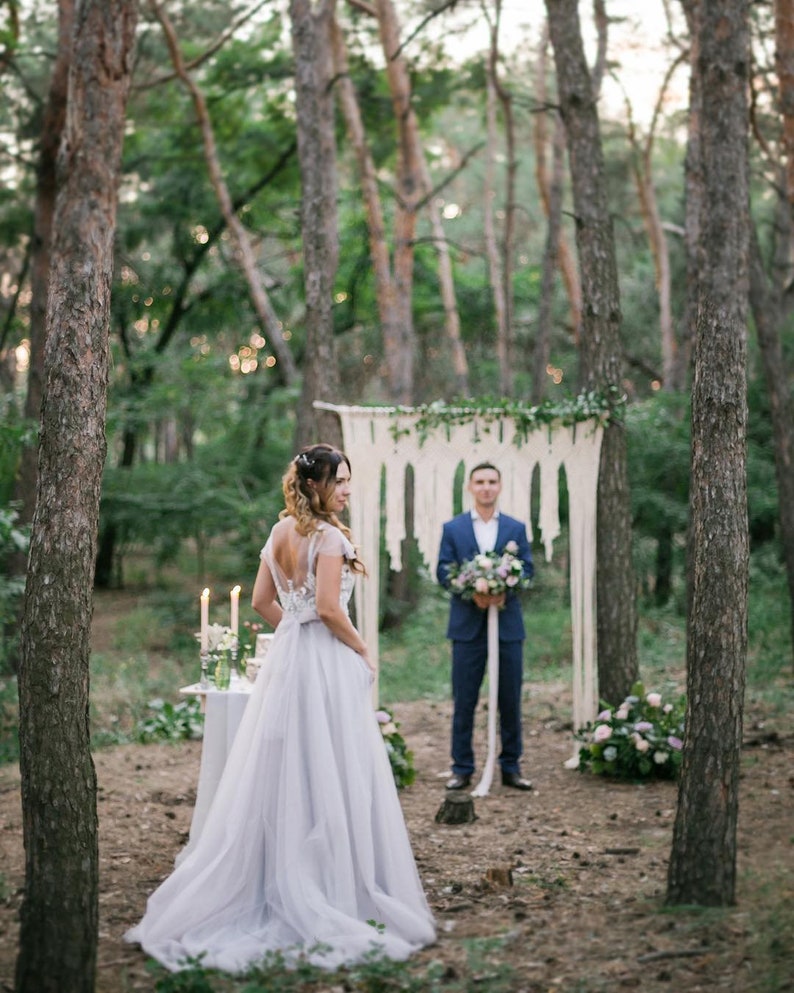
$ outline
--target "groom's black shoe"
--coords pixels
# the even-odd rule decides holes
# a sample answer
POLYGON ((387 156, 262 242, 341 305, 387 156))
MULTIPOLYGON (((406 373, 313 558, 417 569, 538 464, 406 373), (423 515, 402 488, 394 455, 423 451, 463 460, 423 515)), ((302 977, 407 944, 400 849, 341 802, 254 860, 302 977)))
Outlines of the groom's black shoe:
POLYGON ((446 790, 459 790, 464 789, 470 785, 471 779, 470 775, 455 774, 446 782, 446 790))
POLYGON ((522 778, 519 773, 509 772, 502 772, 502 785, 524 791, 529 791, 533 788, 531 781, 522 778))

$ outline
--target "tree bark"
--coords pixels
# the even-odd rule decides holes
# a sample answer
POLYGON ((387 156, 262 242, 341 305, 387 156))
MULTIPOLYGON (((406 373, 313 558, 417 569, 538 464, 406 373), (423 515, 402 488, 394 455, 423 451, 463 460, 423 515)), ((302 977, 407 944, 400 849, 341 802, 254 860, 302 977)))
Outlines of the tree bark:
MULTIPOLYGON (((500 281, 501 315, 497 308, 497 355, 499 366, 500 389, 503 396, 508 397, 513 393, 514 352, 514 300, 513 277, 515 236, 517 157, 512 96, 501 82, 498 69, 499 51, 498 41, 502 4, 501 0, 496 0, 496 21, 490 25, 490 48, 487 68, 489 100, 497 99, 501 108, 505 130, 506 162, 505 218, 501 249, 500 281)), ((489 142, 495 141, 495 107, 490 113, 494 119, 489 131, 489 142)), ((491 146, 490 155, 495 152, 491 146)))
MULTIPOLYGON (((778 492, 778 512, 789 596, 790 625, 792 654, 794 658, 794 407, 790 387, 790 376, 781 341, 781 329, 786 325, 787 313, 783 288, 773 291, 766 276, 756 232, 752 228, 750 258, 750 300, 762 362, 772 423, 776 477, 778 492)), ((780 210, 788 215, 789 205, 783 202, 780 210)), ((787 301, 789 311, 791 302, 787 301)))
POLYGON ((685 14, 690 42, 689 55, 690 76, 689 81, 689 111, 687 121, 687 144, 684 174, 686 207, 684 240, 686 260, 686 304, 679 337, 679 342, 673 375, 674 381, 685 388, 690 375, 692 345, 697 319, 697 315, 701 203, 704 186, 702 171, 701 136, 702 116, 702 83, 698 69, 700 53, 700 27, 702 0, 680 0, 685 14))
POLYGON ((747 0, 703 0, 698 67, 702 94, 701 163, 704 184, 700 226, 699 306, 694 351, 690 502, 692 592, 687 631, 687 699, 686 730, 678 805, 668 872, 667 904, 732 905, 735 895, 738 786, 747 644, 747 597, 749 558, 746 481, 746 356, 749 222, 749 169, 747 144, 749 63, 750 59, 747 0))
POLYGON ((298 148, 301 177, 301 218, 306 306, 306 352, 304 357, 302 393, 297 422, 296 447, 320 441, 342 446, 341 426, 336 415, 329 411, 313 410, 312 401, 338 402, 340 391, 339 373, 333 334, 333 289, 338 260, 338 245, 336 203, 337 181, 332 82, 333 70, 332 33, 336 0, 290 0, 290 15, 295 67, 298 148))
POLYGON ((411 85, 409 72, 401 52, 399 21, 392 0, 376 0, 380 40, 386 61, 386 71, 398 134, 397 197, 395 208, 394 263, 395 307, 398 323, 384 329, 384 341, 392 401, 410 405, 414 400, 416 338, 412 312, 415 235, 418 205, 423 193, 421 161, 422 155, 417 121, 411 102, 411 85))
MULTIPOLYGON (((68 77, 74 16, 74 0, 58 0, 58 47, 42 122, 39 150, 30 272, 31 295, 28 334, 30 352, 24 412, 24 417, 38 424, 40 418, 44 375, 44 356, 47 302, 53 217, 55 208, 57 155, 65 122, 68 77)), ((24 524, 32 522, 35 507, 38 454, 34 447, 25 447, 22 452, 13 498, 19 505, 19 523, 24 524)), ((24 572, 24 564, 16 563, 11 572, 24 572)))
POLYGON ((96 778, 90 750, 88 696, 93 577, 101 480, 104 463, 110 300, 118 181, 137 14, 137 0, 83 0, 76 14, 68 92, 66 128, 59 163, 60 182, 54 223, 45 356, 45 388, 42 408, 38 482, 21 634, 20 697, 20 756, 26 872, 15 986, 17 993, 90 993, 94 990, 98 918, 98 867, 96 778))
MULTIPOLYGON (((559 268, 568 299, 570 318, 570 332, 574 343, 578 346, 582 321, 581 287, 574 257, 562 228, 562 201, 565 160, 565 131, 563 123, 556 108, 551 108, 547 111, 535 114, 534 134, 536 177, 541 202, 548 224, 546 244, 544 251, 541 299, 539 312, 537 342, 551 332, 546 326, 551 320, 551 300, 546 298, 546 293, 550 295, 554 272, 552 265, 559 268), (550 176, 547 164, 547 118, 553 115, 554 129, 552 144, 552 171, 550 176), (559 231, 555 242, 553 228, 559 231)), ((546 51, 549 43, 547 24, 539 47, 536 98, 541 107, 547 106, 546 51)), ((533 361, 533 402, 537 402, 545 395, 545 384, 541 387, 535 382, 539 377, 545 381, 547 363, 545 342, 536 345, 533 361)))
MULTIPOLYGON (((614 235, 608 205, 598 117, 582 42, 576 0, 545 0, 554 51, 561 113, 566 129, 572 183, 583 302, 583 326, 580 346, 582 387, 586 390, 600 390, 613 397, 622 394, 622 348, 619 334, 621 317, 614 235)), ((601 698, 615 704, 624 698, 638 677, 636 592, 632 555, 631 512, 625 427, 619 415, 610 418, 602 442, 598 490, 597 527, 597 632, 599 689, 601 698)))

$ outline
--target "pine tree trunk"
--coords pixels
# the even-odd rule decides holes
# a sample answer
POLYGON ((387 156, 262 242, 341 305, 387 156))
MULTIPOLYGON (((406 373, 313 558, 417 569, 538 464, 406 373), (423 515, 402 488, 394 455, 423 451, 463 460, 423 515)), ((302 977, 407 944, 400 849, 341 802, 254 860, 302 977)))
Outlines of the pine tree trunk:
POLYGON ((703 193, 700 227, 699 305, 694 350, 690 508, 692 590, 687 633, 687 699, 686 730, 679 796, 668 874, 667 903, 723 906, 735 902, 738 785, 747 644, 747 595, 749 560, 746 482, 746 357, 749 225, 748 107, 747 99, 750 58, 747 3, 743 0, 706 0, 702 5, 699 69, 703 103, 701 129, 703 193))
MULTIPOLYGON (((30 272, 31 299, 28 332, 30 352, 24 411, 24 417, 38 424, 40 418, 44 371, 45 324, 49 275, 52 225, 56 196, 56 167, 58 148, 64 127, 71 37, 74 20, 74 0, 59 0, 59 42, 43 118, 39 151, 30 272)), ((22 452, 14 488, 13 500, 19 505, 19 522, 25 524, 32 522, 35 506, 38 452, 34 446, 26 446, 22 452)), ((8 574, 24 574, 27 556, 17 553, 8 564, 8 574)))
POLYGON ((77 12, 70 73, 66 136, 59 165, 62 171, 54 225, 47 328, 38 484, 23 616, 20 674, 20 753, 26 874, 16 975, 16 993, 90 993, 94 989, 98 914, 98 870, 96 780, 89 743, 88 702, 91 612, 100 487, 104 462, 110 297, 118 178, 137 11, 136 0, 84 0, 77 12))
MULTIPOLYGON (((783 295, 786 291, 781 287, 776 295, 771 291, 764 271, 760 249, 753 231, 751 235, 751 282, 750 299, 762 362, 772 423, 776 477, 778 492, 778 513, 788 586, 792 653, 794 653, 794 403, 790 392, 788 365, 785 358, 781 338, 781 330, 786 323, 783 295)), ((788 211, 787 206, 781 204, 782 210, 788 211)))
MULTIPOLYGON (((582 385, 585 390, 599 390, 616 396, 622 393, 622 348, 620 337, 621 315, 613 227, 607 200, 602 148, 595 100, 583 48, 576 0, 545 0, 555 58, 560 108, 566 130, 573 191, 577 243, 582 283, 583 321, 580 351, 582 385)), ((631 513, 625 429, 620 417, 612 417, 604 433, 599 474, 597 520, 597 632, 599 696, 614 704, 625 697, 638 676, 636 592, 632 555, 631 513)))
POLYGON ((333 289, 338 260, 336 199, 337 183, 333 96, 331 82, 333 73, 332 36, 334 1, 291 0, 290 11, 295 68, 299 159, 301 175, 301 213, 306 311, 306 349, 303 365, 303 381, 296 436, 297 446, 321 441, 339 446, 342 440, 340 422, 333 412, 313 410, 313 400, 338 402, 340 389, 339 374, 333 332, 333 289))

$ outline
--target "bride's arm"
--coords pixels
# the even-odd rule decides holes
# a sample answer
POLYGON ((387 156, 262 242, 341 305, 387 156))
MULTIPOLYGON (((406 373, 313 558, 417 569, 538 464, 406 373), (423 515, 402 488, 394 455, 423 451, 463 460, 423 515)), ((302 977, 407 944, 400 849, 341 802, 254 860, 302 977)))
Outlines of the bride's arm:
POLYGON ((283 611, 277 599, 277 590, 270 571, 265 561, 261 560, 255 581, 252 596, 252 608, 274 628, 276 628, 281 619, 283 611))
POLYGON ((336 637, 362 656, 369 667, 373 668, 369 660, 366 643, 354 626, 340 603, 341 580, 344 558, 340 556, 320 554, 317 559, 316 572, 316 603, 319 617, 332 633, 336 637))

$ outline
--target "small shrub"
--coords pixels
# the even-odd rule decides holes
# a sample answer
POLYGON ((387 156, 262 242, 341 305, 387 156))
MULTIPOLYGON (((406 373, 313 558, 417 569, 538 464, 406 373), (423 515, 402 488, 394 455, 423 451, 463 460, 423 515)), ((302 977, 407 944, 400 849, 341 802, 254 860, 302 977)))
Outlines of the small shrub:
POLYGON ((199 700, 194 698, 174 704, 158 698, 150 701, 149 706, 155 713, 137 723, 133 736, 135 740, 141 743, 200 739, 203 735, 204 717, 201 712, 199 700))
POLYGON ((664 702, 660 693, 646 692, 642 683, 636 683, 628 697, 616 709, 602 702, 603 709, 596 719, 574 734, 583 743, 579 755, 579 771, 632 780, 654 778, 675 778, 680 767, 685 713, 685 699, 682 695, 677 702, 664 702))

